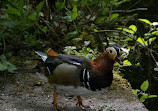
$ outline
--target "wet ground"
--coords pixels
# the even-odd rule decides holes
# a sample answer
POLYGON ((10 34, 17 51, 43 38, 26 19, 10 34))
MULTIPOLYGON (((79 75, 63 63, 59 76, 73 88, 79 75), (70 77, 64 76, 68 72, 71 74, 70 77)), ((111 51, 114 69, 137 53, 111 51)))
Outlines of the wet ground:
MULTIPOLYGON (((30 69, 20 69, 22 70, 18 70, 16 74, 2 73, 0 75, 0 111, 54 111, 53 104, 52 105, 53 99, 53 86, 50 85, 35 77, 35 73, 30 71, 32 70, 30 69)), ((92 108, 87 110, 90 111, 148 111, 142 103, 140 103, 138 99, 130 92, 128 88, 128 84, 126 80, 122 80, 124 81, 123 85, 120 79, 115 78, 113 83, 111 87, 107 90, 93 94, 86 95, 82 96, 83 98, 83 103, 90 106, 92 108)), ((58 105, 62 106, 62 111, 84 111, 80 107, 76 106, 77 101, 76 96, 73 95, 73 94, 62 91, 58 91, 58 105)), ((73 88, 75 90, 79 90, 74 88, 73 88)))

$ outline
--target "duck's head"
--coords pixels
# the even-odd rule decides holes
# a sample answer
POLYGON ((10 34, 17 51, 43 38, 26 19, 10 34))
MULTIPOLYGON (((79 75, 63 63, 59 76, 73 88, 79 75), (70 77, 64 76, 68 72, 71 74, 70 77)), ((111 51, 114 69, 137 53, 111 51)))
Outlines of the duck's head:
POLYGON ((121 65, 123 65, 123 61, 122 63, 121 59, 120 55, 121 57, 121 52, 120 48, 116 46, 114 46, 106 48, 106 52, 107 52, 110 59, 117 62, 121 65))

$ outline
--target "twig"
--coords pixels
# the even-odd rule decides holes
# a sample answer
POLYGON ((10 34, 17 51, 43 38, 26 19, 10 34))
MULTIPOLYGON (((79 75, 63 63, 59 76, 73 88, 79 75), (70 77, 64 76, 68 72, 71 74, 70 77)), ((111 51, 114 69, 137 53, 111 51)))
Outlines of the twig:
POLYGON ((93 35, 93 33, 97 33, 108 32, 121 32, 118 30, 98 30, 100 31, 91 32, 93 35))
POLYGON ((110 12, 114 13, 118 12, 123 13, 121 12, 129 13, 135 11, 144 11, 148 9, 146 8, 135 8, 137 9, 125 10, 115 10, 110 12))
POLYGON ((127 9, 127 10, 130 9, 136 5, 140 2, 142 1, 140 0, 136 2, 127 9))
POLYGON ((150 54, 153 59, 155 62, 156 64, 157 62, 155 58, 152 53, 154 51, 151 49, 149 49, 150 54))

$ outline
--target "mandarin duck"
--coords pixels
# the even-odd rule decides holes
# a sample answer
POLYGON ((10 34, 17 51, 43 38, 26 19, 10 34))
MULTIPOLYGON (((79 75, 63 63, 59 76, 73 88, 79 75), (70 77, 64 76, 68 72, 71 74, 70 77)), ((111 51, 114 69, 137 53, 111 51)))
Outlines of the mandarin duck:
MULTIPOLYGON (((108 87, 112 84, 113 76, 112 69, 113 71, 113 65, 115 61, 122 65, 123 64, 120 58, 120 48, 116 46, 112 46, 105 49, 105 51, 101 54, 94 60, 92 60, 92 61, 80 56, 74 55, 69 55, 59 54, 54 51, 50 48, 49 50, 48 48, 47 54, 43 53, 44 52, 36 51, 36 52, 42 59, 45 66, 46 71, 45 74, 47 76, 49 84, 54 84, 54 96, 53 94, 54 100, 54 107, 56 111, 58 111, 62 108, 57 105, 57 97, 56 86, 60 85, 69 86, 74 86, 74 88, 79 86, 83 87, 87 90, 94 91, 99 91, 108 87)), ((82 99, 80 95, 78 95, 77 98, 78 101, 76 105, 78 105, 82 108, 85 109, 87 106, 82 103, 82 99)))

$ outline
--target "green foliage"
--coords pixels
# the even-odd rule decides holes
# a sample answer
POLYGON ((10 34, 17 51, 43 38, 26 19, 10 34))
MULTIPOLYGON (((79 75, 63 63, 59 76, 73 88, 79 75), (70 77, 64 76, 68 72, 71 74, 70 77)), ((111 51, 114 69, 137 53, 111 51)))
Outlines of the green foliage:
POLYGON ((149 20, 145 19, 137 19, 147 24, 152 25, 152 24, 149 20))
POLYGON ((92 49, 88 47, 87 49, 87 47, 83 47, 82 49, 78 51, 75 49, 78 49, 74 46, 66 46, 64 50, 64 52, 68 54, 69 55, 73 54, 76 55, 83 56, 91 60, 94 60, 97 56, 97 51, 98 53, 97 49, 92 50, 92 49))
POLYGON ((140 88, 141 88, 142 91, 147 91, 147 90, 149 86, 149 81, 147 80, 143 82, 140 88))
POLYGON ((73 38, 75 38, 78 33, 77 31, 73 31, 75 32, 71 32, 67 34, 66 33, 65 40, 69 40, 73 38))
MULTIPOLYGON (((0 26, 1 24, 0 30, 3 30, 0 32, 1 34, 0 41, 2 44, 3 49, 3 53, 5 53, 5 49, 8 47, 19 47, 19 48, 25 45, 32 46, 30 45, 40 44, 40 40, 38 40, 36 39, 39 34, 41 34, 38 28, 35 28, 34 24, 38 24, 37 23, 39 20, 40 14, 44 5, 44 3, 43 1, 38 4, 35 9, 37 10, 34 10, 32 9, 30 4, 29 4, 23 0, 19 0, 21 1, 13 1, 11 4, 9 0, 8 2, 12 5, 4 4, 3 3, 3 8, 2 13, 0 16, 0 26), (35 23, 32 22, 37 22, 35 23)), ((42 32, 46 32, 46 27, 45 29, 44 27, 40 29, 44 31, 42 32)))
POLYGON ((56 2, 56 6, 58 9, 62 9, 65 8, 65 2, 56 2))
POLYGON ((0 71, 7 71, 11 73, 15 73, 13 72, 17 69, 15 65, 14 65, 8 61, 7 61, 5 56, 3 55, 1 55, 0 58, 0 71))
POLYGON ((76 4, 73 8, 71 15, 71 19, 72 21, 76 19, 78 15, 77 11, 77 7, 76 4))
POLYGON ((131 91, 134 95, 139 96, 140 96, 139 100, 142 102, 144 102, 146 99, 158 97, 157 95, 151 95, 146 93, 145 91, 147 91, 149 87, 149 81, 147 80, 145 81, 144 81, 140 87, 140 91, 139 89, 134 89, 136 90, 132 89, 131 91))
POLYGON ((119 14, 117 13, 115 13, 111 15, 112 16, 107 19, 110 21, 112 21, 118 18, 119 16, 119 14))
POLYGON ((104 110, 109 111, 114 111, 116 110, 112 107, 107 105, 102 105, 104 106, 98 106, 97 110, 98 109, 100 111, 104 110))

